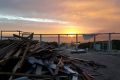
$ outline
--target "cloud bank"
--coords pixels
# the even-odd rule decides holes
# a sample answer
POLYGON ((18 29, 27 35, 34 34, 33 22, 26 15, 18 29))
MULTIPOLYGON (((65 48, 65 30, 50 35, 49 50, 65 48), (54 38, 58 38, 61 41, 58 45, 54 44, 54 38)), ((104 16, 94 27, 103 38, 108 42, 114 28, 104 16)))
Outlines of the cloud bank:
POLYGON ((35 22, 46 23, 53 23, 66 24, 68 22, 58 20, 46 19, 38 18, 34 18, 22 17, 16 16, 4 15, 0 15, 0 19, 14 20, 27 21, 35 22))

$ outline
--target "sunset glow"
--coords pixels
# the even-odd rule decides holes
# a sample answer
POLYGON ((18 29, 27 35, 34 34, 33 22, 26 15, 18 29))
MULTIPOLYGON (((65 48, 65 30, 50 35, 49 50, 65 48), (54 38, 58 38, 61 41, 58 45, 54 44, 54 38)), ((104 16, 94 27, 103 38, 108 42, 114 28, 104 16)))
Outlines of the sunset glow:
POLYGON ((65 32, 68 34, 78 34, 80 32, 78 30, 74 29, 67 29, 69 30, 65 32))
POLYGON ((0 80, 120 80, 120 22, 120 0, 0 0, 0 80))
POLYGON ((71 34, 68 34, 68 37, 72 38, 75 37, 75 34, 72 33, 73 34, 69 33, 71 34))
POLYGON ((107 32, 119 32, 120 20, 120 0, 77 0, 9 0, 11 1, 5 0, 0 0, 0 29, 3 30, 17 30, 33 32, 38 33, 60 34, 64 34, 64 33, 68 34, 85 33, 107 32))

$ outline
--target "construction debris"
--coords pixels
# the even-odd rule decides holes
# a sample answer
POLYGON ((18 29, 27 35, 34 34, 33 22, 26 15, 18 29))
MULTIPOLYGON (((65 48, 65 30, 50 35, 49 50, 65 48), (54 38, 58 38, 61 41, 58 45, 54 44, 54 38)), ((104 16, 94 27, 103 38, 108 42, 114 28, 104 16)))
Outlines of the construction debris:
POLYGON ((0 80, 92 80, 95 78, 82 68, 84 67, 89 67, 93 69, 98 68, 103 68, 106 66, 98 64, 93 61, 88 61, 74 58, 67 56, 63 53, 60 53, 54 49, 51 45, 45 44, 41 44, 41 46, 39 42, 35 41, 32 40, 33 36, 33 34, 31 34, 27 37, 22 37, 14 34, 14 37, 18 38, 18 40, 4 40, 0 42, 0 80))

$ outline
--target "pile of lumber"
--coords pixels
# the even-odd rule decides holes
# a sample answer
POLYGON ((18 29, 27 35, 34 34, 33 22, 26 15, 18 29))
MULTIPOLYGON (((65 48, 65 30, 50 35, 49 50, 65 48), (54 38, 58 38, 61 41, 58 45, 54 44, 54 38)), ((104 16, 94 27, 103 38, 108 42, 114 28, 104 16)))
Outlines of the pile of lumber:
POLYGON ((86 71, 85 71, 84 67, 87 68, 98 69, 96 68, 106 67, 103 65, 98 64, 93 61, 88 61, 75 58, 70 57, 64 54, 57 51, 49 44, 40 44, 39 42, 32 40, 33 36, 33 34, 31 34, 27 37, 22 37, 14 34, 14 37, 19 39, 15 40, 6 40, 0 41, 0 80, 93 80, 94 78, 95 77, 91 75, 86 71))

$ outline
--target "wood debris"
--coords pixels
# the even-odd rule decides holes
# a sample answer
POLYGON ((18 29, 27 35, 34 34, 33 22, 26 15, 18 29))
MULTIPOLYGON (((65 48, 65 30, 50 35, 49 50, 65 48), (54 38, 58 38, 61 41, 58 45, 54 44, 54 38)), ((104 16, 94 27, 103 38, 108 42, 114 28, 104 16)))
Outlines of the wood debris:
POLYGON ((0 41, 0 80, 39 80, 37 79, 44 80, 94 80, 94 77, 92 76, 84 70, 79 66, 81 65, 94 68, 104 67, 106 66, 98 64, 93 61, 79 60, 81 59, 72 58, 68 56, 67 56, 63 53, 59 53, 53 49, 51 45, 43 44, 45 45, 40 45, 40 43, 36 41, 32 40, 33 36, 33 34, 31 34, 27 37, 22 37, 14 34, 14 37, 18 38, 18 40, 6 40, 0 41))

